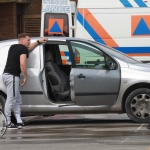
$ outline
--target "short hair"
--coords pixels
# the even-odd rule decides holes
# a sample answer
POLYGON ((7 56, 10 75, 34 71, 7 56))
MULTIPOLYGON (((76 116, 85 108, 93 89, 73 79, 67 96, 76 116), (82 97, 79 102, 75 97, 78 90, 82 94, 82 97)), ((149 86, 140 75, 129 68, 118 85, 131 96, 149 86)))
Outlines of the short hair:
POLYGON ((25 38, 26 38, 26 36, 32 37, 31 36, 29 33, 22 33, 18 35, 18 39, 25 38))

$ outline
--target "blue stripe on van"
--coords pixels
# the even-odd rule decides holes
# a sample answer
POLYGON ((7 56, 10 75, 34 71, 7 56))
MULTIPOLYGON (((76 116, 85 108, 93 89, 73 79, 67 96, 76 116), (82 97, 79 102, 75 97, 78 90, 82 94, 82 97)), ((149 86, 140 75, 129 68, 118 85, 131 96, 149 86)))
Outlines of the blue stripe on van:
POLYGON ((71 62, 70 52, 68 52, 64 51, 65 56, 68 56, 69 60, 68 58, 68 62, 71 62))
POLYGON ((139 7, 149 7, 142 1, 144 0, 134 0, 137 4, 139 7))
MULTIPOLYGON (((102 39, 94 30, 83 17, 78 11, 77 20, 78 18, 78 20, 81 24, 91 36, 95 41, 103 44, 106 45, 106 44, 102 39)), ((126 54, 145 54, 143 53, 147 54, 149 53, 150 55, 150 46, 148 47, 113 47, 113 48, 122 52, 126 54)))
POLYGON ((91 36, 95 41, 106 45, 105 43, 102 39, 95 31, 83 17, 78 11, 77 20, 78 18, 78 20, 81 24, 91 36))
POLYGON ((125 7, 133 7, 128 0, 120 0, 120 1, 124 6, 125 7))
POLYGON ((145 54, 150 53, 150 47, 113 47, 113 48, 122 52, 126 54, 145 54))
MULTIPOLYGON (((144 0, 134 0, 136 4, 140 7, 149 7, 145 4, 146 3, 142 1, 144 0)), ((133 7, 131 3, 127 0, 120 0, 120 1, 124 6, 125 7, 133 7)))

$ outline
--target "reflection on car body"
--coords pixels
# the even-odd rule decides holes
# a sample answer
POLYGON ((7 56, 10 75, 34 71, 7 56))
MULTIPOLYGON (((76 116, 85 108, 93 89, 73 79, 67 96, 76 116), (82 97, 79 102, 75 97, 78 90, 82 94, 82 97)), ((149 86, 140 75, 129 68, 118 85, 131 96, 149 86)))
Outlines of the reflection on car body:
MULTIPOLYGON (((115 50, 98 43, 82 39, 61 37, 49 37, 47 43, 44 44, 37 47, 31 52, 27 61, 27 68, 28 80, 25 86, 20 88, 23 100, 22 109, 22 115, 42 115, 74 113, 122 113, 127 113, 132 120, 138 122, 146 122, 150 116, 150 68, 148 64, 143 64, 115 50), (100 60, 98 65, 96 64, 97 60, 100 60)), ((11 40, 0 42, 0 109, 4 110, 4 105, 6 98, 6 89, 2 81, 2 74, 6 62, 8 50, 11 45, 17 43, 17 39, 15 40, 11 40)), ((32 38, 33 42, 40 38, 32 38)))

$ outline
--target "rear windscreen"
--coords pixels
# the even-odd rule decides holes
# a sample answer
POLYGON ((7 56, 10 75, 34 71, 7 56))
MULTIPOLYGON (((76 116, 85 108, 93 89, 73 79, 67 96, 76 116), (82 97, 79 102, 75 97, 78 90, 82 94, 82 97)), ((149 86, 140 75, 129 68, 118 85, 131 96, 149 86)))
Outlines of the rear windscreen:
POLYGON ((47 13, 45 14, 44 27, 44 36, 64 36, 69 37, 69 30, 68 15, 66 14, 51 13, 47 13))

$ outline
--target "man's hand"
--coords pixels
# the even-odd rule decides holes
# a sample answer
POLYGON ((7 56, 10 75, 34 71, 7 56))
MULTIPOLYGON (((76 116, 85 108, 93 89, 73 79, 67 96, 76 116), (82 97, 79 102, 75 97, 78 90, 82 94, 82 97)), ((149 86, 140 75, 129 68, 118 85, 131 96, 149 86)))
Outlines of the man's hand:
MULTIPOLYGON (((30 47, 27 49, 30 51, 32 51, 38 44, 37 40, 36 42, 30 44, 30 47)), ((38 40, 40 44, 41 43, 42 44, 47 42, 48 39, 45 37, 43 37, 38 40)))
POLYGON ((20 86, 22 87, 26 84, 27 80, 27 78, 23 78, 22 83, 20 86))
POLYGON ((38 40, 40 41, 38 42, 42 43, 46 43, 48 39, 45 37, 42 38, 38 40))

